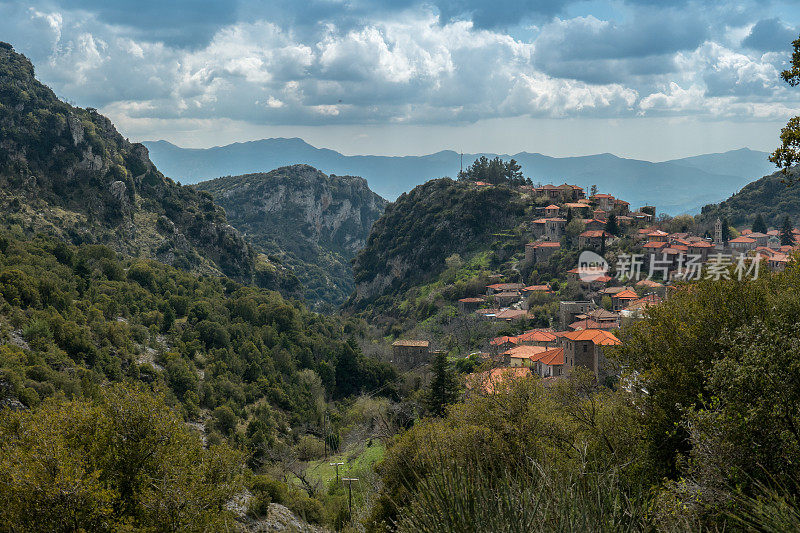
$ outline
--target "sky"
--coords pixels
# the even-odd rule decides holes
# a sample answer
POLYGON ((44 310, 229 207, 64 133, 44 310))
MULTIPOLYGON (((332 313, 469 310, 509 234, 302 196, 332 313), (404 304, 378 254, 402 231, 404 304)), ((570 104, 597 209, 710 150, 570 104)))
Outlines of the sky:
POLYGON ((800 114, 800 89, 785 85, 778 76, 790 58, 791 42, 800 32, 800 2, 764 0, 491 0, 316 0, 238 1, 185 0, 124 2, 112 0, 0 0, 0 37, 33 60, 38 78, 71 104, 96 108, 111 118, 122 133, 135 141, 164 139, 185 147, 206 147, 269 137, 300 137, 313 144, 351 154, 419 155, 445 149, 507 153, 526 151, 561 156, 607 152, 654 161, 744 147, 769 151, 777 145, 779 129, 789 117, 800 114))

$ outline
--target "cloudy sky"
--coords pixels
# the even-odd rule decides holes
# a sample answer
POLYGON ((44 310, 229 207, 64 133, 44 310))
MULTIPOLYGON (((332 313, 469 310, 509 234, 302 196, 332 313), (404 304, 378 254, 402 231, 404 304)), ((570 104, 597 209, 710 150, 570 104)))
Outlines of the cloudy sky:
POLYGON ((299 136, 314 144, 353 154, 415 154, 446 150, 514 152, 523 150, 562 155, 608 152, 654 160, 741 147, 770 150, 785 119, 800 112, 800 90, 788 87, 778 79, 800 27, 800 1, 737 0, 491 0, 304 0, 254 1, 171 0, 126 2, 111 0, 43 0, 0 2, 0 40, 8 41, 34 61, 38 77, 71 103, 98 108, 113 119, 122 133, 135 140, 166 139, 183 146, 203 147, 266 137, 299 136))

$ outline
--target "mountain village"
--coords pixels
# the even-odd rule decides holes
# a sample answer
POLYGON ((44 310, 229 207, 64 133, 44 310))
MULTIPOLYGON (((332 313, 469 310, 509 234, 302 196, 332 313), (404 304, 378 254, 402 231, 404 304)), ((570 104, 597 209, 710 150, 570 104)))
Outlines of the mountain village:
MULTIPOLYGON (((467 375, 467 392, 477 389, 489 394, 506 380, 535 374, 547 383, 557 380, 579 365, 593 372, 600 383, 619 373, 603 354, 607 347, 622 344, 616 333, 627 324, 643 318, 648 308, 659 305, 674 291, 681 290, 681 282, 706 278, 757 277, 760 270, 783 271, 798 246, 800 232, 797 228, 769 229, 764 233, 742 228, 734 238, 719 218, 714 222, 713 235, 696 235, 689 231, 668 232, 656 215, 656 208, 648 205, 632 212, 628 202, 593 189, 588 197, 582 187, 565 183, 561 185, 518 186, 534 200, 537 217, 529 222, 530 243, 525 244, 524 263, 530 266, 547 265, 564 250, 581 251, 581 261, 586 254, 596 260, 559 273, 558 279, 533 285, 507 280, 497 273, 483 294, 457 299, 458 314, 501 323, 522 324, 533 317, 529 311, 533 302, 557 302, 557 312, 548 326, 528 329, 517 335, 504 335, 490 339, 480 352, 470 354, 490 363, 490 369, 467 375), (577 286, 586 297, 578 300, 561 300, 557 294, 559 283, 577 286), (616 263, 606 262, 605 256, 616 258, 616 263)), ((393 361, 406 369, 429 361, 433 352, 431 341, 399 339, 393 343, 393 361)), ((473 187, 492 187, 490 183, 476 181, 473 187)))

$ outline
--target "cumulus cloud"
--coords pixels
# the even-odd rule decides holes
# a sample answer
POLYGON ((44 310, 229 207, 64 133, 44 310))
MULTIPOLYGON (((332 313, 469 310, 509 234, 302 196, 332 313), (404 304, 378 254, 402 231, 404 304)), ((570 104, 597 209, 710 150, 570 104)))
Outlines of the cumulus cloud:
POLYGON ((728 34, 748 35, 741 43, 715 42, 720 33, 689 1, 683 7, 625 8, 619 17, 586 14, 567 16, 571 2, 453 2, 449 0, 385 2, 340 2, 336 0, 312 0, 301 5, 284 0, 273 3, 268 13, 247 2, 233 3, 223 14, 216 5, 189 9, 182 0, 159 11, 156 3, 144 2, 129 19, 122 15, 135 10, 88 0, 64 8, 51 3, 32 6, 0 2, 0 30, 17 48, 31 56, 42 79, 80 105, 97 107, 118 119, 189 121, 230 120, 273 125, 355 124, 458 124, 499 117, 622 117, 693 114, 719 116, 775 117, 792 110, 789 94, 777 78, 786 53, 774 53, 763 36, 781 22, 767 19, 726 30, 728 34), (179 35, 168 38, 161 33, 172 24, 180 27, 179 35), (535 19, 540 22, 534 29, 513 24, 535 19))

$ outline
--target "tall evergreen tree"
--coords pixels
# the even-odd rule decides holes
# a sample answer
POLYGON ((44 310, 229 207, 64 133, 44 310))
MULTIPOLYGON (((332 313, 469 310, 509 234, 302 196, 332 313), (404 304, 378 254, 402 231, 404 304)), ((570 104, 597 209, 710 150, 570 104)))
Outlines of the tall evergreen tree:
POLYGON ((786 215, 783 220, 781 229, 780 234, 780 239, 781 245, 794 245, 794 241, 793 228, 790 220, 788 215, 786 215))
POLYGON ((619 226, 616 214, 610 213, 607 218, 605 229, 610 234, 615 236, 619 234, 619 226))
POLYGON ((762 214, 759 213, 756 217, 751 227, 752 231, 754 232, 766 234, 767 232, 767 227, 762 214))
POLYGON ((430 413, 436 416, 444 416, 447 406, 455 402, 458 398, 458 383, 444 352, 439 352, 434 358, 432 365, 432 369, 433 375, 427 397, 427 407, 430 413))

